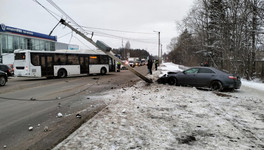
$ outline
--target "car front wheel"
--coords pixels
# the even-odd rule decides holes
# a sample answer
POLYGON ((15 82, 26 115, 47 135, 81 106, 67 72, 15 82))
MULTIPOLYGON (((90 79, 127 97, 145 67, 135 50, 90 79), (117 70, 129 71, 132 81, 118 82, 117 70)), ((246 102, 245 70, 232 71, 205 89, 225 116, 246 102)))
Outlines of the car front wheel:
POLYGON ((177 81, 177 79, 172 77, 168 79, 168 84, 171 85, 176 85, 177 81))
POLYGON ((6 83, 6 81, 4 77, 2 77, 4 76, 0 77, 0 86, 4 86, 6 83))
POLYGON ((223 90, 223 86, 221 82, 219 81, 213 81, 210 86, 210 89, 213 91, 222 91, 223 90))

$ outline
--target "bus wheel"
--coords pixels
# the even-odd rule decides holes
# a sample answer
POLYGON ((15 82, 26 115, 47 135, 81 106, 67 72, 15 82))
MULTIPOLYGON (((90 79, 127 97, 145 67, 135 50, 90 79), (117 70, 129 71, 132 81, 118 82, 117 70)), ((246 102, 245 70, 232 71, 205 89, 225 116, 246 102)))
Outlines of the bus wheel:
POLYGON ((4 77, 0 77, 0 86, 4 86, 6 83, 6 81, 4 77))
POLYGON ((100 69, 102 70, 99 72, 103 75, 105 75, 107 72, 106 68, 104 67, 100 69))
POLYGON ((64 69, 59 69, 57 76, 60 78, 64 78, 67 77, 67 71, 64 69))

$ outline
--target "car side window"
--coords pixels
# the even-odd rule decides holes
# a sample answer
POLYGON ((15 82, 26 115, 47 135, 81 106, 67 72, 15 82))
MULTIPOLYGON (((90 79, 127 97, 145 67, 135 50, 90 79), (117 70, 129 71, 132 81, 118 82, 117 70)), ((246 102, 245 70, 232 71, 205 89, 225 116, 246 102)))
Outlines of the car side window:
POLYGON ((198 73, 209 73, 214 74, 215 72, 210 69, 206 68, 200 68, 198 73))
POLYGON ((193 69, 189 69, 183 72, 186 74, 193 74, 197 73, 199 69, 197 68, 191 68, 193 69))

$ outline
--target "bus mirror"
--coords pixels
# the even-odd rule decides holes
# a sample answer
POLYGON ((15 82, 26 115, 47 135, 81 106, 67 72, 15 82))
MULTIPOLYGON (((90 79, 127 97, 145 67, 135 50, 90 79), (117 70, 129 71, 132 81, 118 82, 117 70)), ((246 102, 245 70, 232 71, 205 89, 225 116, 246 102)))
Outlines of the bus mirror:
POLYGON ((104 51, 110 51, 112 48, 103 42, 98 40, 97 40, 96 44, 98 48, 99 48, 104 51))

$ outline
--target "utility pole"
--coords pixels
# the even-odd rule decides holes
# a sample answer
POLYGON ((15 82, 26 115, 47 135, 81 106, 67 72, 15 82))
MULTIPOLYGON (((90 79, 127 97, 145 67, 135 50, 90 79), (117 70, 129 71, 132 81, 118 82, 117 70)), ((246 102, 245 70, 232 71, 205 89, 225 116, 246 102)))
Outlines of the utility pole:
POLYGON ((158 56, 159 66, 161 62, 161 56, 160 53, 161 55, 160 49, 161 45, 160 44, 160 31, 153 31, 157 33, 158 33, 158 56))
POLYGON ((161 62, 162 60, 163 55, 162 54, 163 54, 162 49, 162 44, 159 45, 161 45, 161 62))
POLYGON ((113 49, 101 41, 94 42, 91 38, 88 37, 84 34, 73 27, 64 20, 62 19, 61 18, 60 23, 61 23, 66 26, 68 27, 75 32, 93 45, 97 48, 102 51, 110 57, 114 59, 115 61, 119 62, 126 67, 126 68, 139 77, 143 80, 147 82, 148 83, 152 83, 152 80, 147 78, 138 72, 128 65, 123 62, 118 58, 111 53, 111 49, 113 49))

